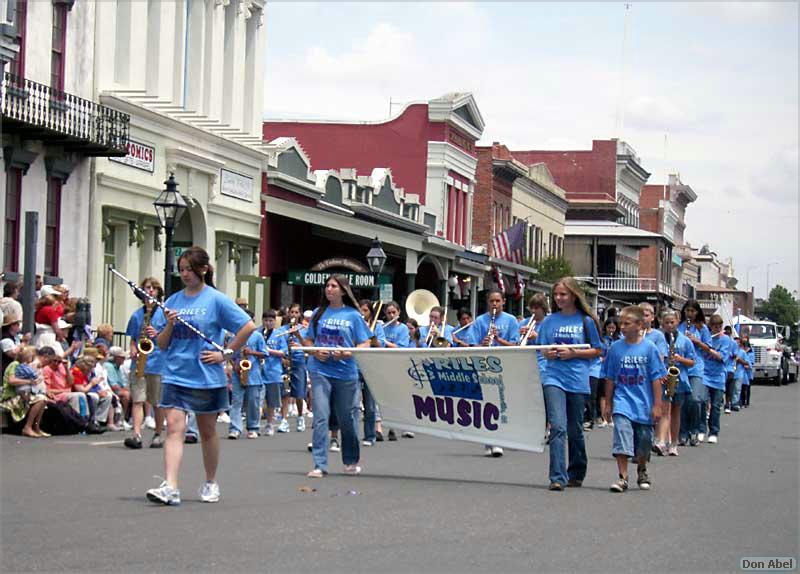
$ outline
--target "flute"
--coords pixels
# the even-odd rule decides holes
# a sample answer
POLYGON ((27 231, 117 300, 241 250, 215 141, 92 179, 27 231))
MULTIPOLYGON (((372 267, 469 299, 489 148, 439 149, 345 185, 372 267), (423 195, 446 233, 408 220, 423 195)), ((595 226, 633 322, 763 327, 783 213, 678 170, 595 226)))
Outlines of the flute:
MULTIPOLYGON (((159 307, 166 313, 170 310, 154 297, 151 296, 129 279, 116 270, 112 265, 108 265, 108 270, 127 283, 132 289, 138 298, 142 300, 147 300, 159 307)), ((182 324, 209 344, 224 355, 232 354, 233 351, 225 348, 214 341, 194 326, 178 316, 175 320, 182 324)))

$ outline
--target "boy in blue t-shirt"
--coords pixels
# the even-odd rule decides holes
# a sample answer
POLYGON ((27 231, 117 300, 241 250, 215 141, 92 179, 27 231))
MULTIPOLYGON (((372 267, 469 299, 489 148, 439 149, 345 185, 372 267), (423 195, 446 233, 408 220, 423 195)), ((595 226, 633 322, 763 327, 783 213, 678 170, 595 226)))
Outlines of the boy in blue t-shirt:
POLYGON ((619 479, 609 487, 612 492, 624 492, 628 487, 628 458, 635 457, 637 464, 637 483, 640 489, 648 490, 651 485, 646 466, 653 439, 653 424, 661 416, 661 381, 666 374, 662 358, 655 345, 644 339, 642 334, 644 318, 643 310, 635 306, 623 308, 620 318, 620 329, 624 338, 613 343, 603 363, 601 377, 605 379, 606 397, 613 397, 610 403, 606 405, 606 417, 613 412, 614 432, 612 453, 617 461, 619 479))

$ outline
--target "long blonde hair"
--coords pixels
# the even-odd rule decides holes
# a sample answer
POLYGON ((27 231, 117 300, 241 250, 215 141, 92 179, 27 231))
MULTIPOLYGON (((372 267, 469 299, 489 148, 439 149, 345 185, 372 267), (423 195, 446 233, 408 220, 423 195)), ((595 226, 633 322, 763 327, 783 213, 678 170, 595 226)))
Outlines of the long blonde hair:
POLYGON ((555 297, 555 290, 558 285, 562 285, 566 289, 575 297, 575 304, 578 310, 585 315, 591 318, 595 325, 599 334, 601 331, 599 320, 587 302, 583 291, 574 277, 563 277, 554 283, 552 289, 552 299, 554 307, 558 307, 555 297))

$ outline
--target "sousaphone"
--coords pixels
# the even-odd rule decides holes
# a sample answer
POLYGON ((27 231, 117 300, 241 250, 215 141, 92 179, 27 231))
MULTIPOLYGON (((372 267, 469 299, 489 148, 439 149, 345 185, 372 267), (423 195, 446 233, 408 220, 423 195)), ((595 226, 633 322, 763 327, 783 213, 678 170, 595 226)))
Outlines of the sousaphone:
POLYGON ((429 325, 429 315, 432 308, 441 305, 435 294, 425 289, 417 289, 408 295, 405 305, 405 310, 408 317, 416 320, 420 327, 429 325))

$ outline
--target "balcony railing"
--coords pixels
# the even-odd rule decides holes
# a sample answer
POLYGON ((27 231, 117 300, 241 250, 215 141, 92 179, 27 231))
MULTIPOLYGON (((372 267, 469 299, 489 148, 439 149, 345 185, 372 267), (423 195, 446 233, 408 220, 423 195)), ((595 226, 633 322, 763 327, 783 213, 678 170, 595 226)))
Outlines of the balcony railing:
POLYGON ((596 280, 591 277, 578 277, 577 280, 591 281, 595 282, 599 292, 634 293, 661 293, 672 297, 673 291, 671 286, 654 278, 625 277, 613 276, 611 277, 598 277, 596 280))
POLYGON ((2 107, 3 129, 8 132, 18 133, 27 139, 39 139, 92 156, 127 156, 130 116, 108 107, 6 72, 2 84, 2 107))

